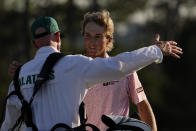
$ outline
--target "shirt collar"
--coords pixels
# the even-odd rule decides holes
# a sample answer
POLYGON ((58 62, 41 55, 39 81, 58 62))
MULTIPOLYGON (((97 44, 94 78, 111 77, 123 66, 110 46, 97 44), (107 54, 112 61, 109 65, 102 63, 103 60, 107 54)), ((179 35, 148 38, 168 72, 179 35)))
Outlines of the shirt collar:
POLYGON ((108 58, 109 56, 106 52, 106 57, 104 58, 108 58))
MULTIPOLYGON (((110 57, 106 52, 106 57, 104 58, 106 58, 110 57)), ((85 54, 84 53, 85 56, 89 57, 91 56, 88 56, 85 54)))
POLYGON ((52 53, 55 52, 59 52, 57 49, 51 46, 46 46, 39 48, 37 52, 36 53, 35 58, 46 56, 47 56, 52 53))

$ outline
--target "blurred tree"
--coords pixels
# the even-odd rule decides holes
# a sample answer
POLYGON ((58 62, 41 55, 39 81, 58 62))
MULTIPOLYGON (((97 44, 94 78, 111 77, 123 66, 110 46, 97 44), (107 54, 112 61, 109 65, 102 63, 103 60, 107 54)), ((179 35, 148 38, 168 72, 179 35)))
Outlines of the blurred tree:
POLYGON ((149 46, 145 43, 153 43, 153 38, 155 33, 160 33, 161 37, 161 40, 170 40, 172 39, 178 42, 180 46, 185 50, 181 60, 179 61, 169 58, 164 58, 163 64, 150 66, 138 72, 139 76, 154 110, 157 120, 159 131, 181 131, 186 130, 193 131, 196 129, 194 126, 194 119, 196 111, 196 105, 194 101, 194 74, 196 71, 196 64, 194 61, 196 54, 194 50, 196 45, 194 45, 196 32, 195 29, 196 15, 194 15, 196 4, 195 0, 185 1, 187 0, 162 0, 158 1, 154 0, 92 0, 81 0, 87 4, 78 6, 79 0, 34 0, 20 0, 16 1, 10 0, 1 0, 0 11, 0 39, 1 43, 0 54, 0 72, 1 70, 0 79, 0 112, 2 112, 2 103, 7 93, 8 86, 10 82, 11 78, 7 76, 7 69, 10 62, 14 59, 24 62, 33 57, 33 52, 35 51, 30 41, 30 33, 29 28, 31 23, 34 19, 44 15, 52 16, 56 18, 65 37, 62 41, 63 51, 71 51, 74 53, 81 53, 83 44, 81 41, 80 28, 80 22, 83 18, 83 14, 89 11, 95 11, 103 9, 109 10, 114 21, 116 30, 114 38, 115 36, 114 50, 109 54, 114 55, 123 51, 129 51, 144 46, 149 46))
MULTIPOLYGON (((187 130, 192 131, 196 129, 194 126, 194 122, 192 121, 194 118, 193 114, 196 112, 192 110, 196 108, 196 105, 191 102, 193 98, 195 89, 191 83, 192 83, 195 69, 195 65, 190 57, 196 55, 193 50, 195 46, 193 42, 195 38, 194 37, 196 33, 194 24, 196 20, 182 19, 180 12, 180 8, 186 5, 190 1, 177 0, 173 1, 163 1, 158 3, 154 8, 156 13, 162 14, 160 19, 160 15, 156 15, 153 20, 148 22, 146 27, 151 33, 148 34, 152 35, 153 33, 160 32, 162 40, 173 40, 177 41, 179 46, 183 47, 184 53, 180 61, 170 58, 164 58, 162 66, 162 70, 160 74, 162 78, 165 73, 165 78, 158 79, 159 85, 158 83, 157 87, 151 88, 151 90, 148 94, 152 96, 153 104, 156 110, 155 111, 156 116, 158 116, 157 119, 158 126, 160 130, 187 130), (161 95, 161 100, 155 105, 155 101, 153 100, 158 98, 152 93, 155 89, 153 88, 159 88, 159 94, 160 92, 159 99, 161 95), (192 120, 190 121, 184 121, 184 119, 192 120)), ((152 73, 151 70, 145 69, 140 72, 145 72, 145 74, 143 73, 140 75, 144 75, 147 77, 143 77, 143 81, 149 86, 153 85, 152 83, 148 85, 149 84, 145 82, 151 82, 156 83, 146 78, 152 73)), ((154 74, 155 70, 153 69, 154 74)))
POLYGON ((25 5, 24 13, 23 17, 24 15, 23 20, 24 18, 23 22, 24 21, 23 31, 24 37, 23 36, 24 40, 24 53, 27 55, 25 55, 27 60, 28 60, 32 57, 30 56, 31 54, 31 48, 29 48, 29 44, 31 40, 30 41, 30 37, 29 32, 30 32, 29 25, 29 16, 30 18, 29 9, 29 4, 30 0, 26 0, 24 1, 25 5))
POLYGON ((97 1, 98 0, 93 0, 93 1, 90 11, 99 11, 100 7, 97 1))

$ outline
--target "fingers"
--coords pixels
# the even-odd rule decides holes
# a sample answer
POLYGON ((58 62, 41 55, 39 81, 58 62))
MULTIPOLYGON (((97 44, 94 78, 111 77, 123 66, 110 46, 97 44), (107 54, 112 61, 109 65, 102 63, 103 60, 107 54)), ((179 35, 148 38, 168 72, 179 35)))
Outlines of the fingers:
MULTIPOLYGON (((180 49, 178 49, 175 47, 176 49, 173 48, 171 54, 172 56, 174 56, 175 58, 178 58, 179 60, 180 56, 179 55, 182 55, 183 53, 181 48, 180 49), (180 54, 178 55, 178 54, 180 54)), ((179 47, 178 48, 179 48, 179 47)))
POLYGON ((155 36, 155 41, 159 41, 160 37, 161 36, 157 33, 155 36))
POLYGON ((169 54, 175 58, 180 59, 180 56, 179 55, 183 54, 182 49, 176 46, 170 44, 171 50, 171 52, 169 54))
POLYGON ((183 50, 181 48, 176 46, 172 46, 172 49, 175 49, 181 51, 183 50))
POLYGON ((174 46, 172 46, 172 50, 177 53, 179 54, 183 54, 182 49, 178 47, 174 46))
POLYGON ((20 62, 16 61, 12 61, 12 62, 9 66, 8 71, 8 75, 11 77, 13 77, 17 68, 21 65, 22 65, 20 62))
POLYGON ((10 63, 8 70, 8 75, 11 77, 13 77, 16 70, 15 66, 14 66, 11 64, 10 63))
POLYGON ((175 58, 180 59, 180 56, 172 52, 171 51, 171 56, 173 56, 175 58))
POLYGON ((19 62, 14 60, 14 62, 13 60, 11 64, 14 66, 18 66, 17 67, 21 65, 23 65, 19 62))
POLYGON ((181 48, 177 46, 176 47, 177 43, 173 41, 170 41, 169 43, 172 50, 173 52, 174 50, 174 53, 182 54, 183 52, 182 53, 182 48, 181 48))
POLYGON ((184 52, 174 49, 172 51, 173 53, 182 55, 183 53, 184 52))
POLYGON ((17 61, 13 61, 9 66, 9 69, 13 70, 15 73, 15 70, 22 64, 17 61))
POLYGON ((164 56, 168 56, 168 55, 178 59, 180 59, 180 56, 179 55, 183 54, 182 49, 179 47, 178 47, 176 42, 174 41, 159 41, 160 39, 160 35, 158 34, 156 34, 155 39, 155 43, 161 50, 164 56))
POLYGON ((173 57, 180 59, 180 56, 179 55, 183 54, 183 52, 175 49, 173 49, 171 53, 171 56, 173 56, 173 57), (178 55, 178 54, 180 54, 178 55))
POLYGON ((170 41, 168 42, 172 45, 176 45, 178 44, 174 41, 170 41))

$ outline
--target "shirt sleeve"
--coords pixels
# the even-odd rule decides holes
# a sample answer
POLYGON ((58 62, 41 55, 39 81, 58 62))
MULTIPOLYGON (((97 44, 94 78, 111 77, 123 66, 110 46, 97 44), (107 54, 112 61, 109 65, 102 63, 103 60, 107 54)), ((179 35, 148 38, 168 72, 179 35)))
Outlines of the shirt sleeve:
MULTIPOLYGON (((12 95, 14 96, 10 96, 7 101, 6 108, 5 120, 4 121, 1 127, 0 131, 7 131, 14 126, 15 123, 19 117, 21 112, 20 111, 22 105, 21 104, 18 98, 16 97, 18 96, 12 95)), ((14 90, 13 81, 10 85, 9 89, 8 94, 14 90)))
POLYGON ((128 86, 129 88, 128 92, 129 91, 128 93, 131 98, 133 103, 136 104, 137 104, 146 99, 146 96, 141 83, 139 80, 138 76, 136 72, 135 72, 129 76, 128 77, 128 83, 129 81, 128 86))
POLYGON ((122 53, 114 57, 104 58, 99 58, 91 59, 91 60, 86 68, 85 73, 83 74, 85 74, 84 78, 88 85, 91 86, 95 85, 95 84, 107 81, 118 79, 143 68, 146 66, 151 64, 155 62, 156 63, 161 63, 163 57, 162 54, 161 50, 158 47, 154 45, 154 46, 145 47, 131 52, 128 52, 122 53))

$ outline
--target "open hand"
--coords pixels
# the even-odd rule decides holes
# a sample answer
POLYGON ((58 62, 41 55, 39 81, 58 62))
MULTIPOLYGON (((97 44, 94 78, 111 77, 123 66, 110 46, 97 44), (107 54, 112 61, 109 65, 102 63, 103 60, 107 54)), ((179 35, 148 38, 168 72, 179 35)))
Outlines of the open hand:
POLYGON ((183 54, 182 49, 178 47, 176 42, 174 41, 159 41, 160 37, 160 35, 158 34, 156 34, 155 39, 155 45, 157 45, 161 50, 164 56, 171 56, 175 58, 180 59, 180 56, 179 55, 183 54))

